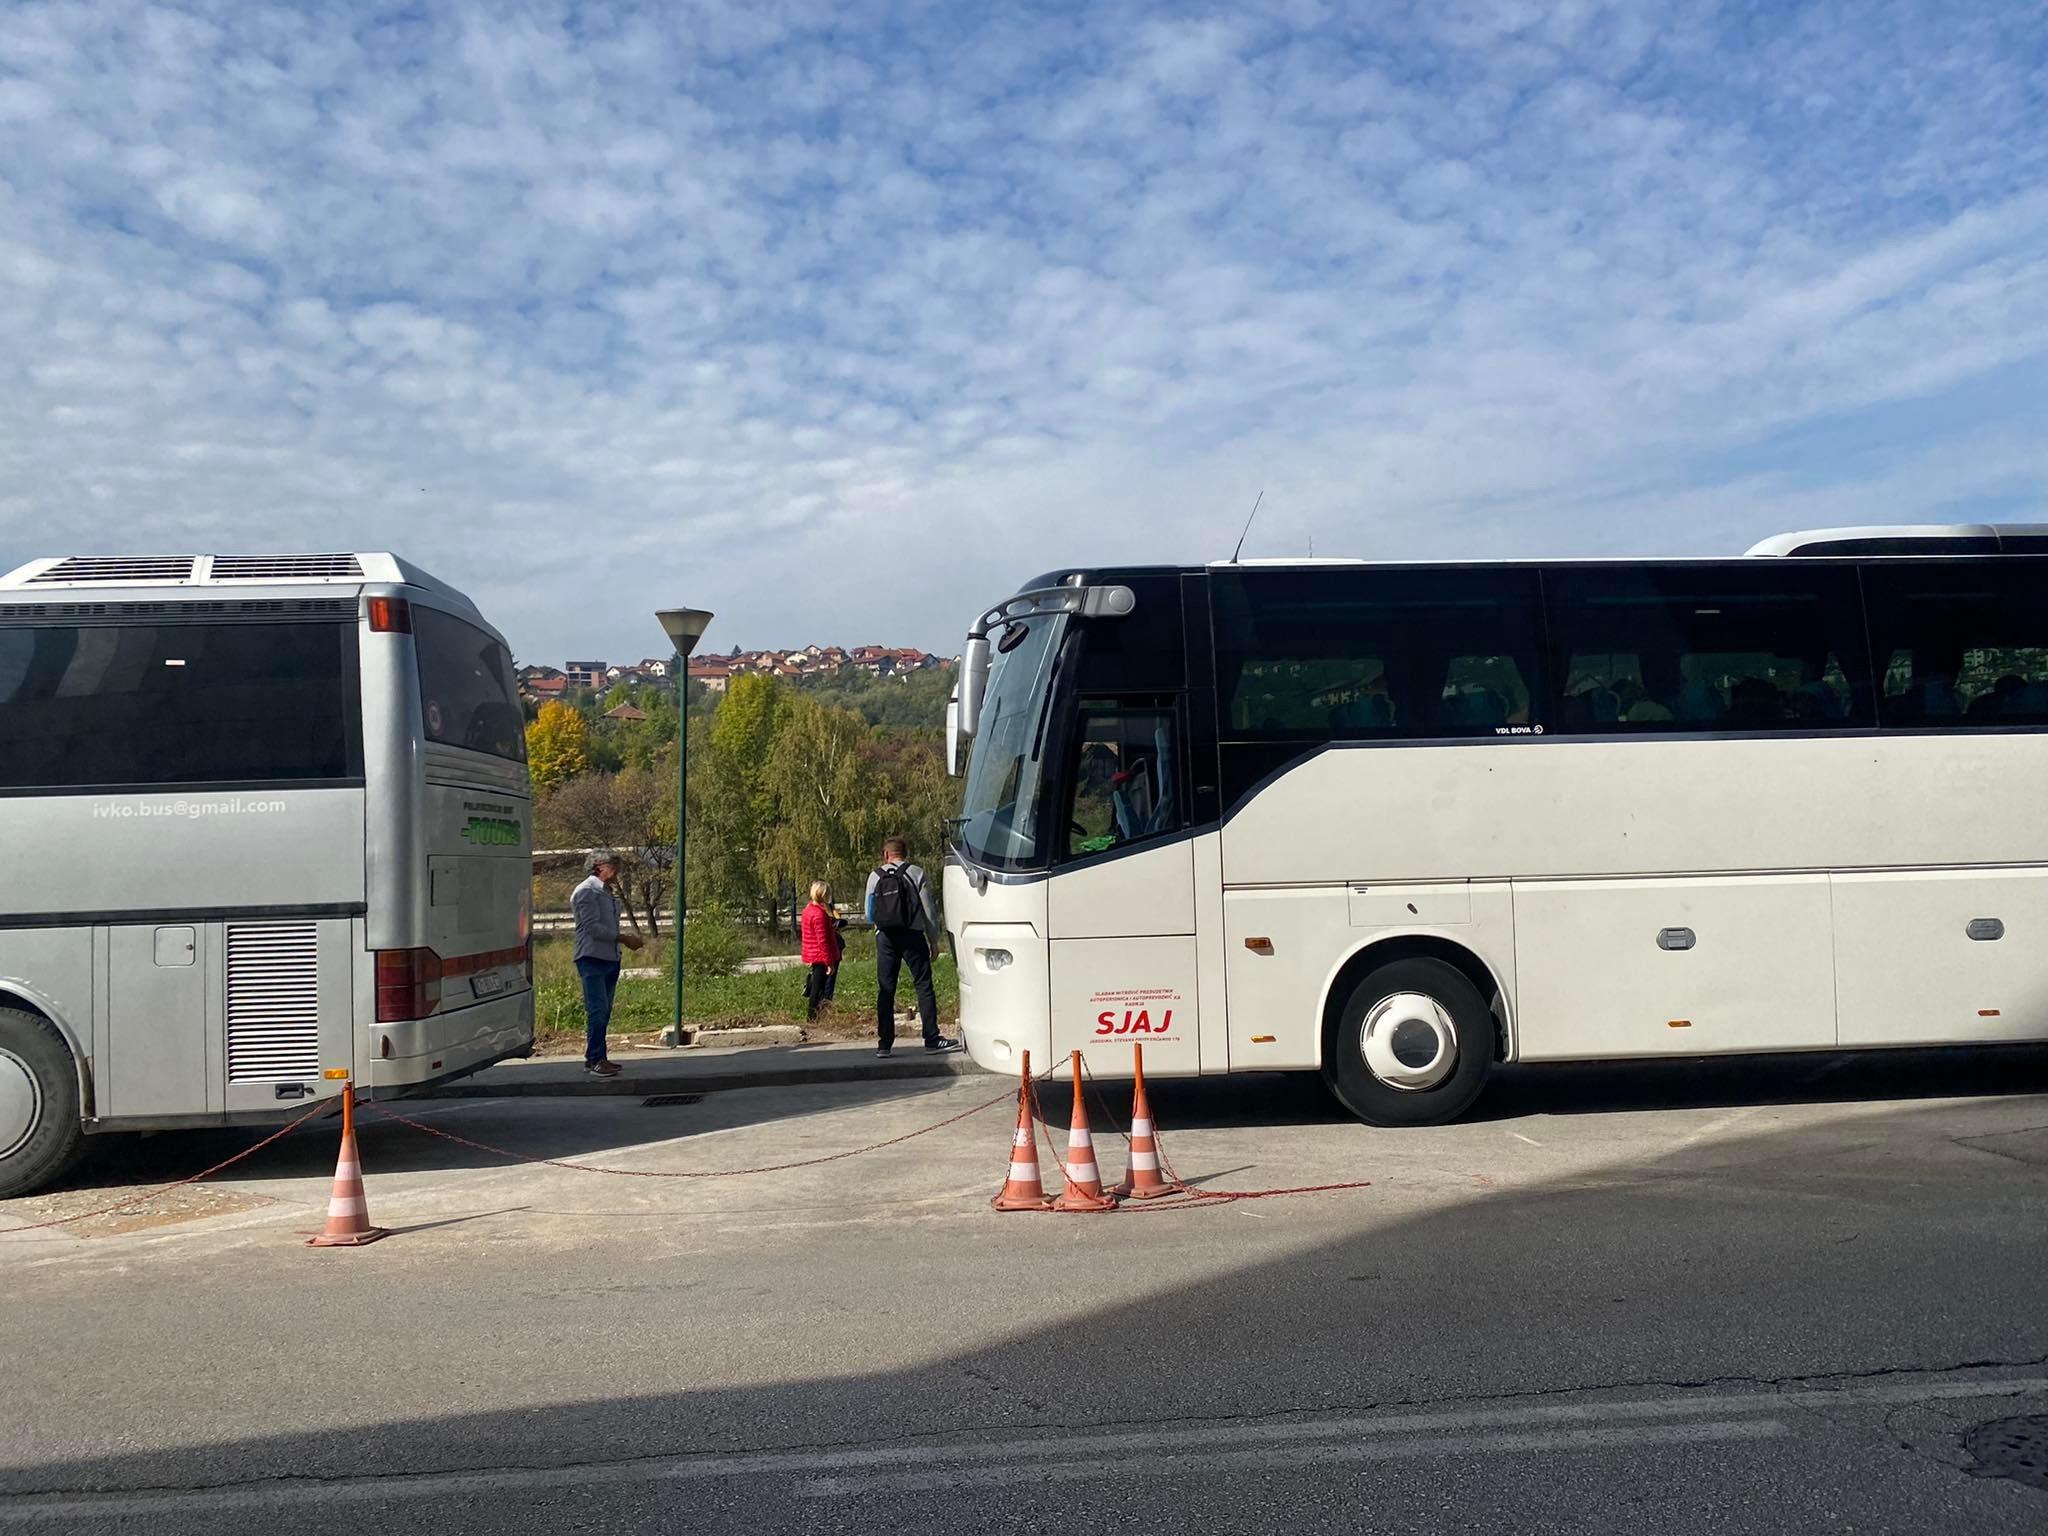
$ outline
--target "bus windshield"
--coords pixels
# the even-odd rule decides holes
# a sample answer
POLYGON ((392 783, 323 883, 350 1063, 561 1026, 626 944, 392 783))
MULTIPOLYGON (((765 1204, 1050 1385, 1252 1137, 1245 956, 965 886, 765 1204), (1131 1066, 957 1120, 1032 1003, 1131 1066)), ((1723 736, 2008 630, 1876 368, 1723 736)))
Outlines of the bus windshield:
POLYGON ((1004 632, 993 656, 981 719, 972 747, 965 782, 960 841, 963 851, 976 861, 998 869, 1033 866, 1039 856, 1043 755, 1047 745, 1041 725, 1067 624, 1065 615, 1040 615, 1024 621, 1004 632))

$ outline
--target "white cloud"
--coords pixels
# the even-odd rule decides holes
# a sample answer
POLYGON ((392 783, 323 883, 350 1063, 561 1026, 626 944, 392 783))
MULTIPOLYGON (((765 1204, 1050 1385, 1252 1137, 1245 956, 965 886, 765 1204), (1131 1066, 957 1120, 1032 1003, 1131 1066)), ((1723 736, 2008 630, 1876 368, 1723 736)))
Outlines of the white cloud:
POLYGON ((1764 22, 1709 8, 1465 3, 1381 14, 1317 5, 849 17, 824 4, 277 9, 109 4, 16 6, 0 39, 0 563, 56 547, 394 545, 471 589, 531 656, 646 649, 653 606, 686 597, 722 610, 714 644, 823 634, 948 645, 963 620, 1025 574, 1087 560, 1207 558, 1228 548, 1255 493, 1268 491, 1254 547, 1405 555, 1734 548, 1778 526, 1932 516, 1976 498, 2048 497, 2039 387, 2048 381, 2048 148, 2036 121, 2048 74, 2031 10, 1820 4, 1764 22), (1881 412, 1893 452, 1849 453, 1842 433, 1881 412), (1969 420, 1940 404, 1972 390, 1969 420))

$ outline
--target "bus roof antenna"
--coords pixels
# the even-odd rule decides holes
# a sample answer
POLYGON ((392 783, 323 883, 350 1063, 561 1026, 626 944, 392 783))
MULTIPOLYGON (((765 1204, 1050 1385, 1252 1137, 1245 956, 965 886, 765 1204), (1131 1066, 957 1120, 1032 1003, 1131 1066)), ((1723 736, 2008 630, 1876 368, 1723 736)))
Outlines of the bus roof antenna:
POLYGON ((1263 488, 1259 493, 1235 548, 1230 563, 1235 564, 1239 563, 1243 545, 1258 511, 1263 499, 1263 488))

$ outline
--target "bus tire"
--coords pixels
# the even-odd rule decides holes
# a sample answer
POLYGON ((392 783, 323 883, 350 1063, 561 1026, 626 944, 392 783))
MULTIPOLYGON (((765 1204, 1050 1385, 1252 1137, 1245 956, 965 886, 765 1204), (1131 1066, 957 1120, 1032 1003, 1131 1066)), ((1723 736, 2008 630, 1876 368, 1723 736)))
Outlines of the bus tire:
POLYGON ((54 1025, 40 1015, 0 1006, 0 1199, 28 1194, 56 1180, 77 1163, 84 1149, 76 1066, 65 1038, 54 1025))
POLYGON ((1406 1127, 1448 1123, 1468 1109, 1484 1086, 1494 1055, 1495 1021, 1487 1001, 1472 981, 1452 964, 1433 958, 1408 958, 1390 962, 1364 976, 1341 1006, 1326 1044, 1323 1073, 1330 1090, 1358 1119, 1375 1126, 1406 1127))

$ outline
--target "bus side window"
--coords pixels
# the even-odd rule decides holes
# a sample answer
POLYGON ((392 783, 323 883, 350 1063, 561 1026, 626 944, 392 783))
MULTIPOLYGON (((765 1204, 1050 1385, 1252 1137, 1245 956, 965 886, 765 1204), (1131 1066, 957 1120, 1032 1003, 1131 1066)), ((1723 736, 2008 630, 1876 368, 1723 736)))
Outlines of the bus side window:
POLYGON ((1532 570, 1478 567, 1446 570, 1367 569, 1216 571, 1210 577, 1216 640, 1216 668, 1224 739, 1227 743, 1356 741, 1490 737, 1546 723, 1541 701, 1543 626, 1537 574, 1532 570))
POLYGON ((1532 723, 1530 690, 1518 659, 1510 654, 1458 654, 1448 658, 1440 692, 1439 723, 1449 732, 1467 731, 1484 732, 1491 728, 1532 723))
POLYGON ((1939 565, 1870 567, 1865 574, 1874 650, 1887 661, 1882 678, 1882 722, 1889 727, 1946 729, 2048 725, 2048 608, 2038 596, 2046 562, 2008 557, 1988 562, 1945 562, 1939 565))
POLYGON ((1560 683, 1559 722, 1566 731, 1590 734, 1782 731, 1871 723, 1870 694, 1861 659, 1866 653, 1854 573, 1841 568, 1761 566, 1698 570, 1655 568, 1564 568, 1547 577, 1560 683))
POLYGON ((1083 698, 1068 802, 1067 857, 1083 858, 1127 844, 1176 832, 1186 824, 1180 789, 1178 712, 1170 701, 1156 699, 1135 700, 1083 698))

